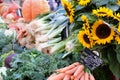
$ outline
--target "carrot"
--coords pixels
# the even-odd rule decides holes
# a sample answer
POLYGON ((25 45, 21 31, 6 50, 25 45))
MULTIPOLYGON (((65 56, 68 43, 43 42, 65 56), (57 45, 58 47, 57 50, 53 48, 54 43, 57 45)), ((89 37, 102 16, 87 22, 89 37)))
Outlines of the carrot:
POLYGON ((64 79, 62 80, 70 80, 71 76, 72 75, 65 75, 64 79))
POLYGON ((53 80, 51 78, 56 76, 58 74, 53 73, 55 74, 53 74, 49 77, 48 78, 47 80, 53 80))
POLYGON ((71 64, 77 66, 81 64, 78 62, 74 62, 76 63, 71 64))
POLYGON ((84 77, 85 79, 83 80, 89 80, 89 74, 86 72, 85 71, 84 77))
POLYGON ((51 80, 63 80, 63 78, 64 78, 66 74, 64 73, 59 73, 61 74, 57 74, 57 75, 52 77, 52 78, 49 79, 51 80))
POLYGON ((84 65, 79 65, 77 69, 74 74, 74 77, 77 77, 81 72, 84 68, 84 65))
POLYGON ((71 75, 77 70, 78 66, 75 67, 65 72, 67 74, 71 74, 71 75))
POLYGON ((77 77, 76 76, 74 80, 78 80, 84 75, 84 71, 82 71, 77 77))
POLYGON ((95 80, 94 76, 91 74, 90 73, 89 78, 91 80, 95 80))
POLYGON ((83 74, 80 79, 81 80, 85 80, 85 74, 83 74))
POLYGON ((80 64, 78 63, 80 62, 76 62, 66 67, 56 70, 56 72, 58 72, 62 73, 66 72, 66 71, 71 69, 80 64))
POLYGON ((74 80, 75 77, 73 76, 71 76, 70 80, 74 80))

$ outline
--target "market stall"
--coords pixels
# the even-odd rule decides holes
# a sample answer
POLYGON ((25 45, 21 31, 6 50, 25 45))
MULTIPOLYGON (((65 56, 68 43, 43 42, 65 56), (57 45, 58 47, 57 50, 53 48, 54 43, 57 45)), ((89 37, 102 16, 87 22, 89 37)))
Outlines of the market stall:
POLYGON ((1 0, 0 5, 0 62, 0 74, 1 72, 0 80, 120 80, 120 22, 120 0, 9 0, 1 0))

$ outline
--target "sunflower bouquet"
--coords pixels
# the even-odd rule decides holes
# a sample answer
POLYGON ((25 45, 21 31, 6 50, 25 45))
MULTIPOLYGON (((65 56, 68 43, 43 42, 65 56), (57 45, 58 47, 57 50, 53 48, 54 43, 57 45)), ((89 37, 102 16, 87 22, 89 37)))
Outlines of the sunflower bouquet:
POLYGON ((108 65, 108 67, 113 74, 119 79, 120 77, 120 0, 62 0, 61 2, 66 12, 66 16, 69 17, 70 27, 71 32, 73 32, 77 34, 76 38, 77 37, 80 45, 81 43, 83 47, 86 47, 92 50, 95 50, 99 52, 99 56, 103 59, 104 63, 103 65, 108 65))

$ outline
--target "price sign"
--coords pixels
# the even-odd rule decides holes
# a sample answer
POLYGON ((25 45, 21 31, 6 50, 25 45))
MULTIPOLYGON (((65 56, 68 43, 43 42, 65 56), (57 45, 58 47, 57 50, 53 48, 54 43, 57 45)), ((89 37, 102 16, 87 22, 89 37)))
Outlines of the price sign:
POLYGON ((90 50, 91 49, 85 48, 83 52, 82 53, 83 58, 80 59, 80 62, 84 64, 86 66, 91 70, 93 70, 98 67, 103 63, 103 60, 97 55, 90 50))

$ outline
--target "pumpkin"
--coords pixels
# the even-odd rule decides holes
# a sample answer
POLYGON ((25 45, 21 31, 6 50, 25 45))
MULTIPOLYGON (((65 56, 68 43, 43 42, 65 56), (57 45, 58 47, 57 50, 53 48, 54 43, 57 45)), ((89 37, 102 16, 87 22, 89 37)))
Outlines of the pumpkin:
POLYGON ((22 8, 22 12, 23 18, 24 18, 26 22, 28 22, 32 20, 38 16, 38 14, 43 14, 49 11, 50 11, 50 7, 47 0, 25 0, 23 3, 22 8))

